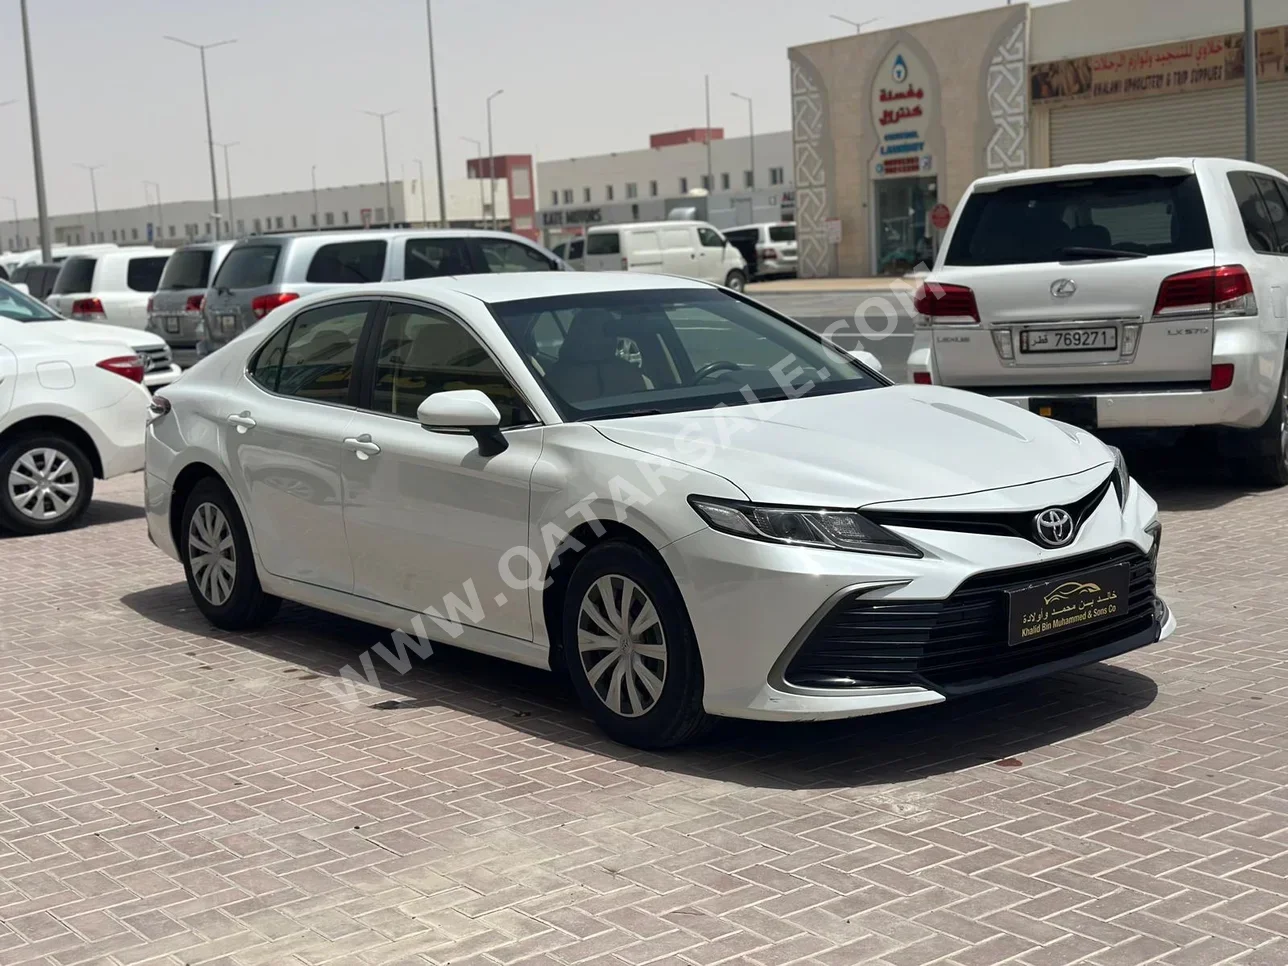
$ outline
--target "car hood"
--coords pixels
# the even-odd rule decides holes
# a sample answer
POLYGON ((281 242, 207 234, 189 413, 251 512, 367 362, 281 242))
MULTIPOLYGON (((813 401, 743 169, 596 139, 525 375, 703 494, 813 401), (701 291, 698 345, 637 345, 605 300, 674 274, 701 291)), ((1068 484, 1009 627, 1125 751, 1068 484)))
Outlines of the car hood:
POLYGON ((883 502, 956 496, 1066 477, 1113 461, 1109 450, 1091 435, 987 397, 941 387, 895 386, 871 390, 704 411, 595 421, 600 433, 621 445, 674 460, 725 477, 755 502, 853 508, 883 502))
POLYGON ((122 326, 63 319, 26 323, 37 330, 48 341, 69 341, 95 343, 123 343, 135 349, 160 348, 166 344, 164 339, 152 333, 122 326))

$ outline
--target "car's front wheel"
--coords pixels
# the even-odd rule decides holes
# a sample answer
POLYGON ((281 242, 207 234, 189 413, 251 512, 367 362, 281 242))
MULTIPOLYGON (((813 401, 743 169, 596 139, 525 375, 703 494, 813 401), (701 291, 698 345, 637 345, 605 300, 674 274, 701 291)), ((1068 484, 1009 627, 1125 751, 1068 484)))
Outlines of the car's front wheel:
POLYGON ((88 508, 94 488, 93 469, 89 459, 77 444, 60 435, 42 433, 19 437, 3 447, 0 456, 0 526, 21 534, 33 535, 63 529, 75 523, 88 508))
POLYGON ((571 577, 564 602, 562 648, 567 671, 584 707, 612 739, 640 748, 663 748, 690 741, 706 729, 711 719, 703 710, 703 673, 696 641, 682 598, 669 574, 654 559, 628 543, 612 541, 595 546, 579 561, 571 577))
POLYGON ((236 503, 221 482, 205 478, 194 487, 187 500, 181 517, 180 548, 190 592, 199 610, 215 626, 228 630, 241 630, 256 627, 272 618, 280 605, 280 598, 265 594, 259 581, 247 532, 236 503))

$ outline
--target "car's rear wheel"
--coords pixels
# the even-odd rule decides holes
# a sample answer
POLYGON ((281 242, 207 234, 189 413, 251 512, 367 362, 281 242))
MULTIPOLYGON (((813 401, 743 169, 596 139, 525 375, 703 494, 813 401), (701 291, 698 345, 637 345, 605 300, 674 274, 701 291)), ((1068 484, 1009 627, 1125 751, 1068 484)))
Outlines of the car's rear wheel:
POLYGON ((15 532, 31 535, 63 529, 75 523, 88 508, 94 488, 93 468, 88 457, 75 442, 56 434, 43 433, 19 437, 6 445, 0 454, 0 525, 15 532))
POLYGON ((746 276, 742 271, 736 269, 729 272, 726 278, 725 283, 726 287, 732 290, 740 292, 744 290, 747 281, 746 276))
POLYGON ((264 592, 258 578, 246 528, 234 500, 221 482, 206 478, 197 484, 188 497, 181 519, 181 553, 190 592, 199 610, 215 626, 228 630, 241 630, 256 627, 272 618, 280 605, 280 599, 264 592))
POLYGON ((592 548, 576 565, 564 601, 562 651, 569 676, 586 710, 612 739, 640 748, 663 748, 690 741, 707 729, 711 719, 703 710, 703 672, 695 637, 680 593, 665 569, 641 550, 625 542, 610 541, 592 548))
POLYGON ((1244 458, 1247 464, 1247 475, 1253 483, 1274 486, 1288 485, 1288 358, 1285 358, 1276 400, 1265 422, 1261 427, 1244 434, 1244 458))

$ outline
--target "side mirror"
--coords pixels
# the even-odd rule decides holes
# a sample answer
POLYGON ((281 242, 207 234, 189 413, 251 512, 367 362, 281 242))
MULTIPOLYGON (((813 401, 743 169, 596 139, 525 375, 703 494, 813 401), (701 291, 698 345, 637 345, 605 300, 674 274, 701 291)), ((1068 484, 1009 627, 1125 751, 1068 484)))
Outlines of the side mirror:
POLYGON ((499 429, 501 418, 500 412, 488 396, 477 389, 440 391, 426 397, 418 407, 417 416, 423 427, 431 432, 450 433, 469 433, 478 443, 480 455, 487 457, 496 455, 508 448, 508 442, 499 429))
POLYGON ((883 371, 882 365, 879 359, 872 353, 865 350, 860 350, 856 349, 849 352, 850 356, 858 362, 879 373, 883 371))

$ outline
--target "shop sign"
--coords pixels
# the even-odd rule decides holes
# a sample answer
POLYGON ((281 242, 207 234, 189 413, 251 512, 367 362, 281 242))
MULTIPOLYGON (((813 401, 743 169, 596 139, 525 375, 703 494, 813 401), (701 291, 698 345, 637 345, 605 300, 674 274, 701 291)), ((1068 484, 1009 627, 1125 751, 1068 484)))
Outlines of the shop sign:
POLYGON ((929 172, 933 167, 932 157, 927 153, 926 134, 931 116, 936 108, 935 93, 930 84, 931 74, 917 55, 909 48, 901 44, 894 47, 880 66, 872 91, 872 114, 878 142, 874 172, 878 177, 929 172))
MULTIPOLYGON (((1031 101, 1046 104, 1074 101, 1108 101, 1128 98, 1218 88, 1240 83, 1244 80, 1243 34, 1228 34, 1188 41, 1035 64, 1029 70, 1031 101)), ((1257 31, 1258 80, 1275 82, 1286 77, 1285 55, 1288 27, 1280 26, 1257 31)))
POLYGON ((829 244, 839 244, 842 239, 842 222, 838 217, 825 220, 826 239, 829 244))
POLYGON ((584 208, 564 211, 560 210, 541 212, 542 225, 547 228, 567 225, 572 226, 591 224, 597 224, 602 222, 602 212, 600 208, 584 208))

